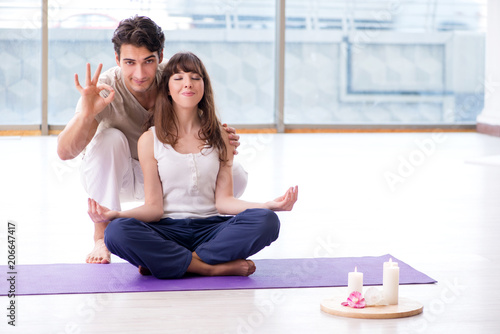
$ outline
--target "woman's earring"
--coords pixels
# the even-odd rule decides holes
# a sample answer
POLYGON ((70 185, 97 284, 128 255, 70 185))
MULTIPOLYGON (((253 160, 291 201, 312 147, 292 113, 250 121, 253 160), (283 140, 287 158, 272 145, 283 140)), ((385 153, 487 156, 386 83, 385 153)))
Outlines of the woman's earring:
POLYGON ((202 117, 203 115, 203 110, 199 109, 198 108, 198 113, 199 117, 202 117))

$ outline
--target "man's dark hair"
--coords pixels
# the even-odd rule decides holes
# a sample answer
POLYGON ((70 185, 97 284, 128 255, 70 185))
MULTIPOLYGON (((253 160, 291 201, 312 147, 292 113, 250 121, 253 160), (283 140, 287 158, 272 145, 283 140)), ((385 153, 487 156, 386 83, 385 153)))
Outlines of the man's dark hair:
POLYGON ((112 40, 116 54, 117 53, 120 59, 120 52, 122 44, 130 44, 137 47, 145 47, 152 52, 158 52, 159 57, 161 55, 164 48, 165 37, 161 28, 154 21, 147 17, 135 15, 134 17, 128 18, 121 21, 114 33, 112 40))

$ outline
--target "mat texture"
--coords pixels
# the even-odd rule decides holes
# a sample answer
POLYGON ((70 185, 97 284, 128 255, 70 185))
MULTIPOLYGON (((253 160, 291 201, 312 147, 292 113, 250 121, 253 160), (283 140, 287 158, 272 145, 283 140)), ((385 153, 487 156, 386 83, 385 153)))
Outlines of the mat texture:
POLYGON ((211 277, 189 276, 180 279, 164 280, 157 279, 151 276, 141 276, 136 267, 127 263, 114 263, 105 265, 97 264, 56 264, 34 265, 16 265, 15 274, 11 274, 7 266, 0 266, 0 271, 6 278, 0 280, 0 296, 8 295, 13 282, 16 295, 68 294, 167 291, 246 289, 281 288, 332 287, 347 286, 348 272, 353 271, 356 265, 359 272, 364 272, 364 286, 382 285, 382 273, 383 263, 392 258, 394 262, 398 262, 400 269, 400 284, 422 284, 435 283, 435 280, 411 267, 393 256, 388 254, 376 257, 316 258, 288 259, 274 259, 254 260, 257 268, 256 272, 248 277, 227 276, 223 277, 211 277), (8 282, 11 276, 15 276, 15 281, 8 282))

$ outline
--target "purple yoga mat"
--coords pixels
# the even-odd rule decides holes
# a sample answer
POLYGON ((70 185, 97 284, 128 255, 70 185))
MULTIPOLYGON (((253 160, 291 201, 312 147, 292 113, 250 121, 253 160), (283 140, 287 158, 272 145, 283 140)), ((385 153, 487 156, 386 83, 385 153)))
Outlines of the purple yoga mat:
POLYGON ((9 280, 10 276, 15 276, 15 295, 66 294, 168 291, 209 290, 243 289, 284 288, 330 287, 347 286, 348 272, 353 271, 356 265, 359 272, 364 272, 364 286, 382 285, 382 273, 383 263, 391 259, 400 266, 400 284, 422 284, 435 283, 435 280, 411 267, 405 263, 388 254, 377 257, 319 258, 285 259, 274 259, 254 260, 257 268, 256 272, 248 277, 229 276, 221 277, 209 277, 191 276, 178 279, 162 280, 149 276, 141 276, 136 267, 128 263, 98 264, 55 264, 33 265, 16 265, 15 274, 7 274, 12 271, 6 266, 0 266, 0 272, 8 278, 0 280, 0 297, 8 294, 11 286, 9 280))

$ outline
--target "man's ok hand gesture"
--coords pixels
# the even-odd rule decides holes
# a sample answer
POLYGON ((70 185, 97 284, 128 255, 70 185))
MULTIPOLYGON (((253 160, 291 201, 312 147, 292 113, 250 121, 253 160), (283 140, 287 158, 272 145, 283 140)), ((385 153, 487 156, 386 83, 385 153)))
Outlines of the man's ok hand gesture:
POLYGON ((103 111, 106 106, 113 101, 115 93, 114 89, 110 86, 106 84, 98 83, 99 76, 103 65, 100 63, 92 79, 91 76, 91 68, 89 63, 87 63, 85 87, 81 86, 78 79, 78 74, 75 74, 75 85, 82 97, 82 113, 86 116, 93 118, 102 111, 103 111), (106 97, 102 97, 99 93, 103 90, 109 91, 109 95, 106 97))

